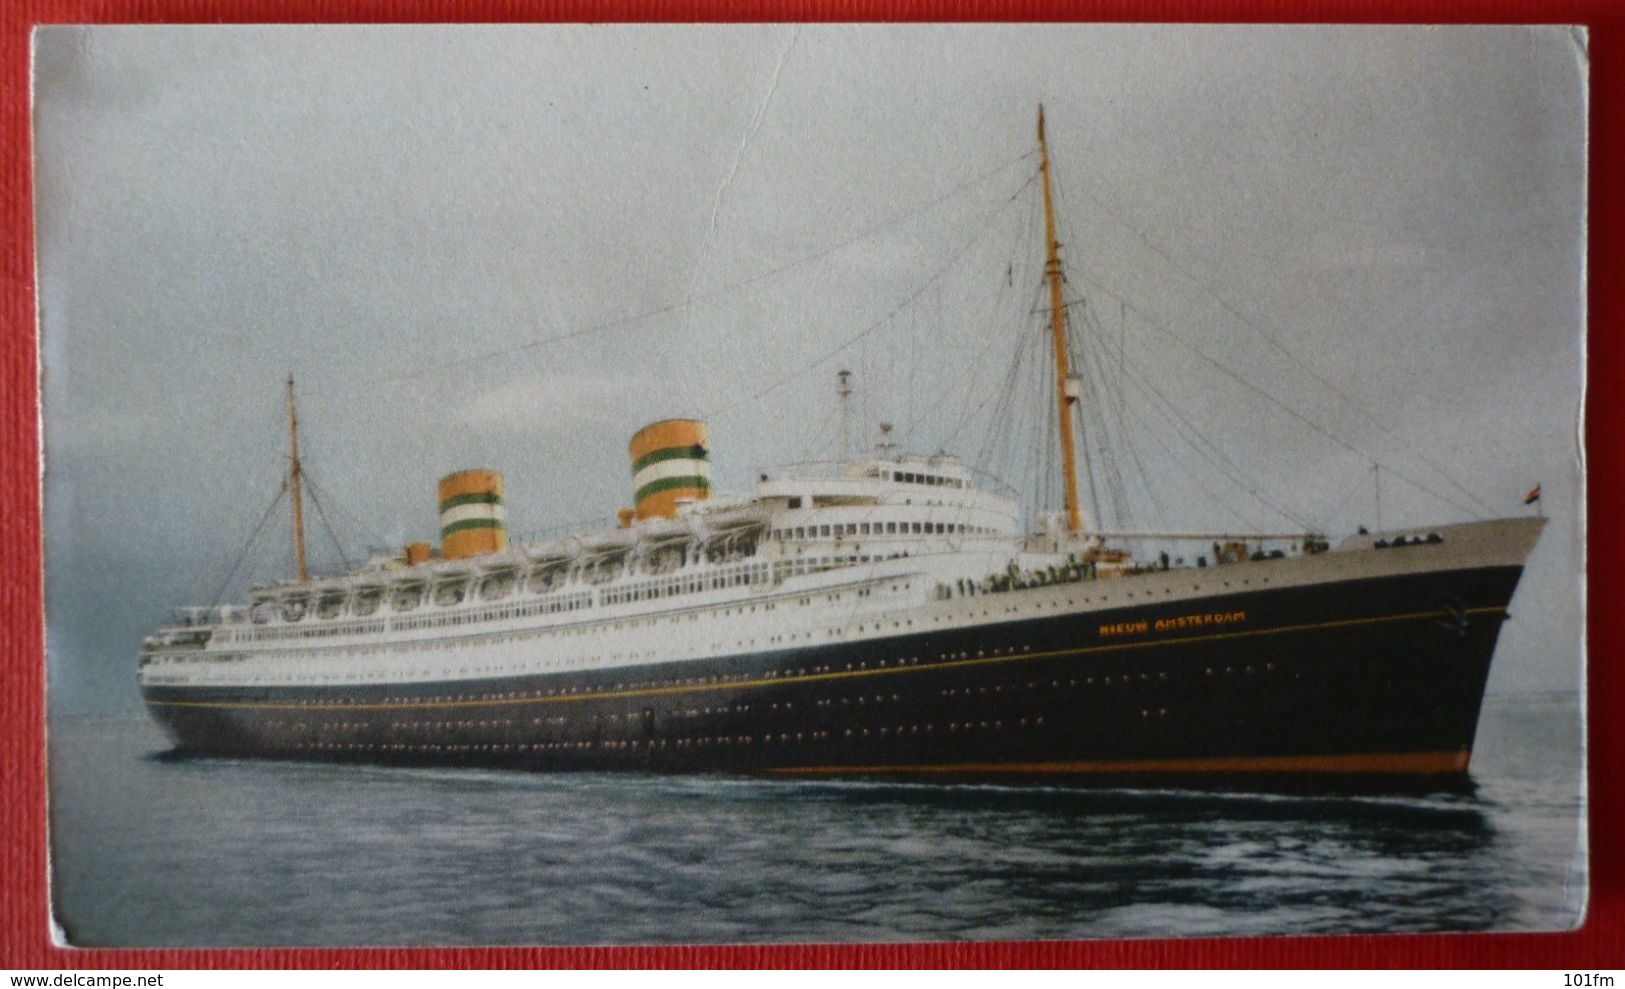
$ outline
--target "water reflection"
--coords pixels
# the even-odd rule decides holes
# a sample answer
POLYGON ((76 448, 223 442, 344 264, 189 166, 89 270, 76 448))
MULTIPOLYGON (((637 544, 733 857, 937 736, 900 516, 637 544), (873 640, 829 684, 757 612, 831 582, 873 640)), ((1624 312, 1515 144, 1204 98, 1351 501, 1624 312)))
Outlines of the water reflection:
POLYGON ((1495 905, 1505 874, 1496 861, 1500 850, 1491 808, 1479 796, 1361 797, 1214 794, 1174 790, 1104 790, 902 787, 882 785, 827 784, 779 794, 810 817, 822 809, 869 832, 906 816, 911 832, 938 837, 910 861, 898 859, 899 871, 927 861, 933 873, 988 892, 1076 931, 1097 923, 1114 933, 1138 934, 1290 932, 1312 930, 1467 930, 1494 927, 1506 917, 1495 905))
MULTIPOLYGON (((1473 792, 1401 796, 1211 793, 1172 789, 962 786, 541 774, 170 758, 148 723, 135 722, 54 730, 51 742, 54 864, 61 918, 76 942, 86 944, 497 944, 744 942, 1149 937, 1561 927, 1576 919, 1577 782, 1519 747, 1483 753, 1473 792)), ((1553 716, 1543 712, 1528 737, 1554 738, 1553 716)))

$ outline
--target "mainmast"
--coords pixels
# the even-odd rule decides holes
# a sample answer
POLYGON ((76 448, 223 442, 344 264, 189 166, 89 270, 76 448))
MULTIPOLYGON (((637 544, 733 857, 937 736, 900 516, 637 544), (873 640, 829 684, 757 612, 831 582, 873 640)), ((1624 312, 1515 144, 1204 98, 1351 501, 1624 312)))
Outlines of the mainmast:
POLYGON ((294 397, 294 380, 290 374, 287 384, 287 400, 290 440, 291 460, 289 483, 292 495, 293 535, 298 581, 302 583, 308 581, 302 511, 302 472, 298 447, 297 418, 294 397))
POLYGON ((1050 286, 1053 340, 1056 371, 1056 396, 1063 466, 1068 532, 1076 533, 1082 528, 1081 511, 1079 502, 1074 437, 1071 408, 1078 396, 1069 392, 1069 370, 1065 331, 1065 308, 1063 304, 1062 277, 1052 200, 1050 171, 1045 133, 1043 109, 1040 104, 1037 129, 1041 160, 1045 214, 1047 253, 1046 271, 1050 286))

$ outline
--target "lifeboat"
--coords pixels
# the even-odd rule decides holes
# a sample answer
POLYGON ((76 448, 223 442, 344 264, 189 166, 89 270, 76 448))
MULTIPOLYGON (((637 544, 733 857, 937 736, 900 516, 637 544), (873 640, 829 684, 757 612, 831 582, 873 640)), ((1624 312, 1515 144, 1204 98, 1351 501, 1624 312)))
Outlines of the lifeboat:
POLYGON ((582 553, 581 541, 573 537, 524 547, 524 554, 533 563, 564 562, 573 560, 582 553))

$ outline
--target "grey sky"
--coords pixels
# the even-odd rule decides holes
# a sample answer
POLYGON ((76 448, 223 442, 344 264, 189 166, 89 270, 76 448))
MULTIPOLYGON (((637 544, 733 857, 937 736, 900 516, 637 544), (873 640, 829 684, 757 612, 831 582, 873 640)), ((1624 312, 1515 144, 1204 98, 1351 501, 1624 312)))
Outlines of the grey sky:
MULTIPOLYGON (((503 470, 516 531, 609 517, 630 498, 625 442, 642 423, 677 414, 710 418, 718 486, 744 491, 760 465, 833 453, 833 372, 854 370, 862 436, 887 419, 909 448, 982 453, 1026 487, 1027 447, 991 444, 993 398, 1024 328, 1038 269, 1030 232, 1035 104, 1045 103, 1058 175, 1071 296, 1081 298, 1130 426, 1116 460, 1140 526, 1291 525, 1185 445, 1144 380, 1219 449, 1248 487, 1334 535, 1377 520, 1370 457, 1382 461, 1382 522, 1397 526, 1521 512, 1521 495, 1539 481, 1552 520, 1513 608, 1491 689, 1572 689, 1579 673, 1581 544, 1576 436, 1581 373, 1585 127, 1583 49, 1567 29, 747 25, 743 27, 103 28, 42 30, 36 44, 36 168, 45 398, 47 598, 54 702, 67 711, 132 705, 134 650, 169 605, 211 601, 277 487, 284 464, 282 378, 299 378, 303 453, 347 548, 433 536, 435 479, 462 466, 503 470), (1283 401, 1330 436, 1279 410, 1216 364, 1283 401)), ((289 557, 281 518, 233 588, 285 573, 289 557)), ((317 522, 310 539, 319 567, 339 565, 317 522)))

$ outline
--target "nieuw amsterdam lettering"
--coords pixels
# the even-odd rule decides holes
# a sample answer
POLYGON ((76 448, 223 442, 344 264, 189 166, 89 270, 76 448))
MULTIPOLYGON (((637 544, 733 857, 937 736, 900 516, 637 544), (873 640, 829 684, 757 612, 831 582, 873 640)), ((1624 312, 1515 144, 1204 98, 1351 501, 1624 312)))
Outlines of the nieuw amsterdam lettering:
POLYGON ((1238 624, 1247 621, 1245 611, 1229 611, 1184 615, 1174 617, 1099 625, 1099 636, 1105 638, 1144 634, 1150 632, 1164 632, 1192 628, 1238 624))

